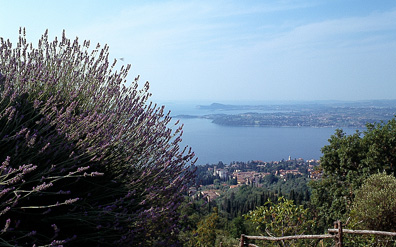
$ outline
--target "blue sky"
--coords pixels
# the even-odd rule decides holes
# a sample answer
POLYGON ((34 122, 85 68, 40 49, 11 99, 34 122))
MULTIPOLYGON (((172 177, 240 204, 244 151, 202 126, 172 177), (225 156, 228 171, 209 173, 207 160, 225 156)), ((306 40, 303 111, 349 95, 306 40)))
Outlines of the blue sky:
POLYGON ((343 100, 396 99, 396 1, 347 0, 309 1, 204 1, 125 1, 51 0, 19 1, 0 0, 0 37, 16 41, 19 27, 26 27, 28 40, 35 44, 47 28, 51 37, 61 36, 63 28, 69 38, 89 39, 93 43, 109 44, 112 58, 124 58, 124 63, 132 64, 130 79, 140 74, 142 86, 146 80, 150 82, 153 101, 170 101, 187 100, 211 102, 293 100, 343 100))

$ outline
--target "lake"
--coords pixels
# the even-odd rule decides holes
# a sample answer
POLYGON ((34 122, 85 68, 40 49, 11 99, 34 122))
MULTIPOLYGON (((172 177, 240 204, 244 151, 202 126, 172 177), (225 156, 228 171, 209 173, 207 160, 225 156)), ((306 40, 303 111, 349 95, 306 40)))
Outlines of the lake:
MULTIPOLYGON (((317 159, 321 158, 321 148, 328 143, 330 136, 335 133, 336 128, 278 127, 242 127, 224 126, 213 124, 211 120, 198 118, 188 119, 183 118, 179 121, 184 124, 182 140, 182 147, 186 145, 191 146, 193 150, 198 158, 197 164, 215 164, 221 161, 226 164, 235 161, 248 161, 252 160, 271 161, 277 161, 290 158, 317 159)), ((167 110, 171 109, 171 115, 175 116, 180 114, 201 115, 219 113, 233 114, 239 112, 222 112, 197 109, 195 104, 165 104, 167 110)), ((356 128, 342 128, 346 133, 351 134, 355 132, 356 128)))

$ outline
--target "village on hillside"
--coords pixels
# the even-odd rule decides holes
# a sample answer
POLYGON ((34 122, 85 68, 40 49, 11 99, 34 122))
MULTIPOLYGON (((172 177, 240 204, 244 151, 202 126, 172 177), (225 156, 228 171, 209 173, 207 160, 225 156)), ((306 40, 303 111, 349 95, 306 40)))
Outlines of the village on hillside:
POLYGON ((286 160, 266 162, 262 161, 238 162, 234 162, 230 164, 224 164, 220 162, 216 164, 201 166, 197 167, 197 181, 200 186, 196 187, 190 188, 190 195, 195 196, 203 197, 210 201, 214 200, 227 190, 234 189, 244 185, 255 187, 263 187, 274 181, 281 181, 285 182, 290 179, 293 179, 297 177, 302 177, 313 180, 321 178, 322 172, 318 168, 320 161, 315 159, 307 160, 301 158, 293 159, 290 157, 286 160))

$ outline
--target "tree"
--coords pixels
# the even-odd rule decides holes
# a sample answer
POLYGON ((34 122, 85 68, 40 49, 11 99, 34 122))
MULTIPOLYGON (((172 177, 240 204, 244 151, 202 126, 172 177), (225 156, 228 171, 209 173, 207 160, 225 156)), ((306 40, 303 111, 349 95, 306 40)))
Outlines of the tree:
POLYGON ((289 200, 282 197, 278 197, 278 203, 276 204, 269 200, 262 206, 258 207, 254 210, 245 215, 245 218, 250 220, 257 228, 262 234, 273 236, 285 236, 303 234, 309 232, 313 223, 313 221, 309 219, 308 210, 310 209, 304 209, 303 205, 296 206, 292 200, 289 200))
POLYGON ((193 236, 194 236, 190 241, 189 245, 191 246, 204 247, 208 247, 215 246, 216 238, 216 233, 217 227, 219 223, 219 218, 218 211, 216 207, 213 208, 213 213, 209 214, 205 218, 198 222, 197 227, 197 229, 193 231, 193 236))
POLYGON ((116 61, 110 66, 108 59, 108 46, 91 49, 89 41, 79 42, 77 37, 73 42, 67 38, 64 31, 61 40, 48 41, 48 33, 43 34, 36 49, 26 41, 25 31, 21 29, 19 41, 14 49, 10 41, 0 38, 0 71, 3 75, 0 81, 0 160, 2 164, 0 177, 1 195, 0 223, 5 225, 0 237, 3 245, 48 244, 59 245, 69 242, 74 246, 154 246, 178 244, 180 206, 183 201, 183 195, 194 178, 194 172, 190 167, 193 162, 194 153, 189 148, 180 149, 182 126, 170 127, 170 115, 164 113, 164 108, 147 102, 150 96, 148 83, 138 89, 138 77, 129 87, 125 86, 130 65, 116 70, 116 61))
POLYGON ((383 173, 375 174, 366 179, 361 187, 355 192, 356 196, 352 206, 352 210, 351 214, 356 222, 361 222, 361 226, 367 229, 371 229, 387 231, 396 231, 396 199, 394 195, 396 188, 396 178, 391 175, 387 175, 383 173))
POLYGON ((351 209, 351 206, 355 197, 355 192, 370 175, 382 172, 395 175, 396 155, 396 138, 394 134, 396 131, 396 119, 386 122, 382 122, 375 124, 367 124, 367 129, 362 132, 357 131, 352 135, 347 135, 341 130, 336 130, 335 134, 329 139, 329 144, 322 148, 323 155, 320 164, 323 175, 322 179, 311 182, 312 192, 311 201, 313 208, 317 213, 317 219, 320 224, 320 228, 325 228, 331 226, 334 221, 338 219, 345 221, 351 209))
POLYGON ((235 218, 234 218, 231 223, 232 226, 230 230, 231 235, 235 238, 239 238, 241 235, 242 234, 246 234, 247 232, 247 231, 243 217, 239 216, 235 218))

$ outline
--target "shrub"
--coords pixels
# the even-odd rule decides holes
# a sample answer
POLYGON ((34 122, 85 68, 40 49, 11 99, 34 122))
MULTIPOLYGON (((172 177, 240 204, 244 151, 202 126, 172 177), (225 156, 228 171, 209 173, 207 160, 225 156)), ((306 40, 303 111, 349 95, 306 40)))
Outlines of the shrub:
POLYGON ((301 234, 309 232, 312 225, 313 221, 309 219, 308 214, 308 209, 304 209, 303 205, 296 206, 292 200, 289 200, 279 196, 277 205, 269 200, 266 202, 264 206, 257 207, 256 210, 251 211, 245 215, 245 218, 250 220, 257 228, 262 233, 272 234, 276 236, 284 236, 301 234))
MULTIPOLYGON (((278 237, 307 234, 312 231, 313 220, 310 220, 309 215, 309 209, 305 209, 302 205, 296 206, 292 200, 285 199, 284 197, 278 197, 278 203, 276 204, 269 200, 262 206, 258 207, 254 210, 248 212, 244 217, 249 220, 255 225, 257 230, 262 234, 278 237)), ((294 243, 298 246, 307 246, 309 241, 303 240, 298 241, 296 240, 290 240, 289 243, 294 243)), ((285 246, 285 242, 281 241, 283 246, 285 246)), ((274 244, 278 243, 268 243, 268 245, 274 244)))
POLYGON ((49 42, 47 32, 40 38, 37 49, 27 42, 24 30, 20 30, 19 42, 14 49, 9 40, 0 39, 0 70, 3 74, 0 85, 0 160, 3 164, 0 177, 1 193, 0 223, 6 226, 0 234, 3 245, 50 244, 60 245, 70 241, 73 246, 114 246, 165 245, 178 244, 179 210, 184 192, 193 180, 192 165, 194 154, 189 148, 180 149, 182 126, 169 127, 171 119, 169 115, 164 113, 164 108, 147 102, 150 96, 148 82, 139 90, 137 77, 128 88, 125 84, 130 65, 115 71, 116 61, 110 66, 108 59, 108 45, 101 48, 100 44, 90 51, 90 42, 85 40, 81 46, 77 37, 72 43, 63 32, 62 39, 49 42))
POLYGON ((367 229, 377 230, 392 231, 396 231, 396 200, 394 193, 396 190, 396 179, 393 175, 379 174, 375 174, 366 179, 363 185, 356 192, 356 196, 353 205, 352 214, 357 222, 361 221, 361 226, 367 229))

